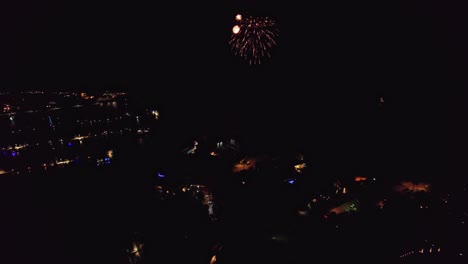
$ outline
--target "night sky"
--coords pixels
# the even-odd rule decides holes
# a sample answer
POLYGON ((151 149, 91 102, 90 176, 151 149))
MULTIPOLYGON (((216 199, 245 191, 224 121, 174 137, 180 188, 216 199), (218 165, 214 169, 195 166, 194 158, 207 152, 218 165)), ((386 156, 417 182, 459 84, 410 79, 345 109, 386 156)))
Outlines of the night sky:
POLYGON ((167 93, 167 87, 190 90, 218 90, 233 91, 242 88, 271 89, 274 84, 290 88, 306 86, 313 90, 322 90, 324 86, 343 86, 343 90, 359 90, 370 86, 386 89, 422 87, 437 81, 451 80, 466 83, 465 76, 467 54, 465 49, 467 42, 465 34, 466 22, 462 6, 434 1, 395 1, 379 4, 368 1, 353 3, 346 1, 321 1, 314 3, 301 3, 304 1, 260 1, 256 0, 226 1, 171 1, 160 4, 142 4, 113 1, 80 1, 72 4, 59 1, 23 1, 10 2, 3 8, 1 32, 2 37, 1 86, 6 89, 64 89, 77 88, 107 89, 113 87, 144 91, 147 87, 167 93), (281 32, 278 48, 268 65, 251 69, 231 55, 227 44, 236 13, 274 17, 281 32))

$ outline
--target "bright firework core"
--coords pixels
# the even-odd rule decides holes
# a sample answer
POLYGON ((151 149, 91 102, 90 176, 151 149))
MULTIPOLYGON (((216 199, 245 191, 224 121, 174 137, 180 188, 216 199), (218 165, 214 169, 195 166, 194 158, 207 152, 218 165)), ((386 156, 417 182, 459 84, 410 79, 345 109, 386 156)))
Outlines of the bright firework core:
POLYGON ((232 28, 232 31, 234 34, 238 34, 240 31, 240 26, 236 25, 232 28))
POLYGON ((241 18, 243 17, 239 14, 235 16, 236 24, 232 29, 232 34, 229 43, 231 49, 235 55, 240 57, 247 61, 250 65, 255 64, 260 64, 265 60, 270 58, 272 49, 277 45, 278 30, 275 21, 268 17, 254 17, 250 16, 246 18, 241 18))

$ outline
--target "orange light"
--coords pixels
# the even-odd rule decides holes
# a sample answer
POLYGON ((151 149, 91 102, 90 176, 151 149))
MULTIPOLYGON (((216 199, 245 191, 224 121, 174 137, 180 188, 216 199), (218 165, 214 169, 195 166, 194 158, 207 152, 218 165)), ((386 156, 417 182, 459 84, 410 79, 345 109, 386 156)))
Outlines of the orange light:
POLYGON ((235 34, 238 34, 240 31, 240 27, 237 25, 236 25, 232 28, 232 32, 235 34))
POLYGON ((356 182, 364 181, 368 179, 367 178, 362 176, 356 176, 355 179, 356 182))
POLYGON ((211 259, 210 264, 214 264, 216 261, 217 260, 216 255, 213 255, 211 259))

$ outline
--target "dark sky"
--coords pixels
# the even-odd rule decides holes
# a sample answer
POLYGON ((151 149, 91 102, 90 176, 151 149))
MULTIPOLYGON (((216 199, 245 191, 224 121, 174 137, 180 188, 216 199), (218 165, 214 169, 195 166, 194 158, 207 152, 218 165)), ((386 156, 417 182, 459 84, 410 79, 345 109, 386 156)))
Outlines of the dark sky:
POLYGON ((143 90, 149 87, 163 91, 169 86, 180 89, 190 82, 199 89, 226 89, 230 86, 239 87, 257 87, 259 83, 266 88, 279 83, 289 85, 326 86, 336 82, 341 87, 358 81, 359 86, 382 86, 421 79, 429 80, 426 71, 436 72, 457 81, 465 80, 467 52, 466 23, 463 6, 442 1, 386 1, 380 4, 373 1, 317 1, 313 2, 295 1, 238 0, 220 1, 170 1, 149 4, 115 1, 43 1, 19 0, 3 4, 0 31, 2 37, 0 86, 4 89, 27 88, 56 89, 81 88, 106 89, 110 87, 121 87, 134 90, 143 90), (232 56, 227 46, 234 15, 239 12, 244 14, 265 15, 276 18, 281 32, 279 45, 270 64, 256 69, 251 69, 232 56))

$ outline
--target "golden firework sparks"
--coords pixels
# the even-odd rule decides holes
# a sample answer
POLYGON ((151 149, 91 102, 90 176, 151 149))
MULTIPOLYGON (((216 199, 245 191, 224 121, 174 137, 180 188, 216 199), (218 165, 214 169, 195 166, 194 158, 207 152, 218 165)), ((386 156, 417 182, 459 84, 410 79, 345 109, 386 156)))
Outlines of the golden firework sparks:
POLYGON ((239 14, 234 18, 237 22, 235 26, 232 29, 232 34, 229 43, 231 49, 235 55, 240 57, 247 61, 250 65, 255 64, 261 64, 266 59, 270 58, 272 49, 277 45, 277 39, 279 35, 278 29, 274 20, 268 17, 255 17, 251 16, 244 18, 239 14))

